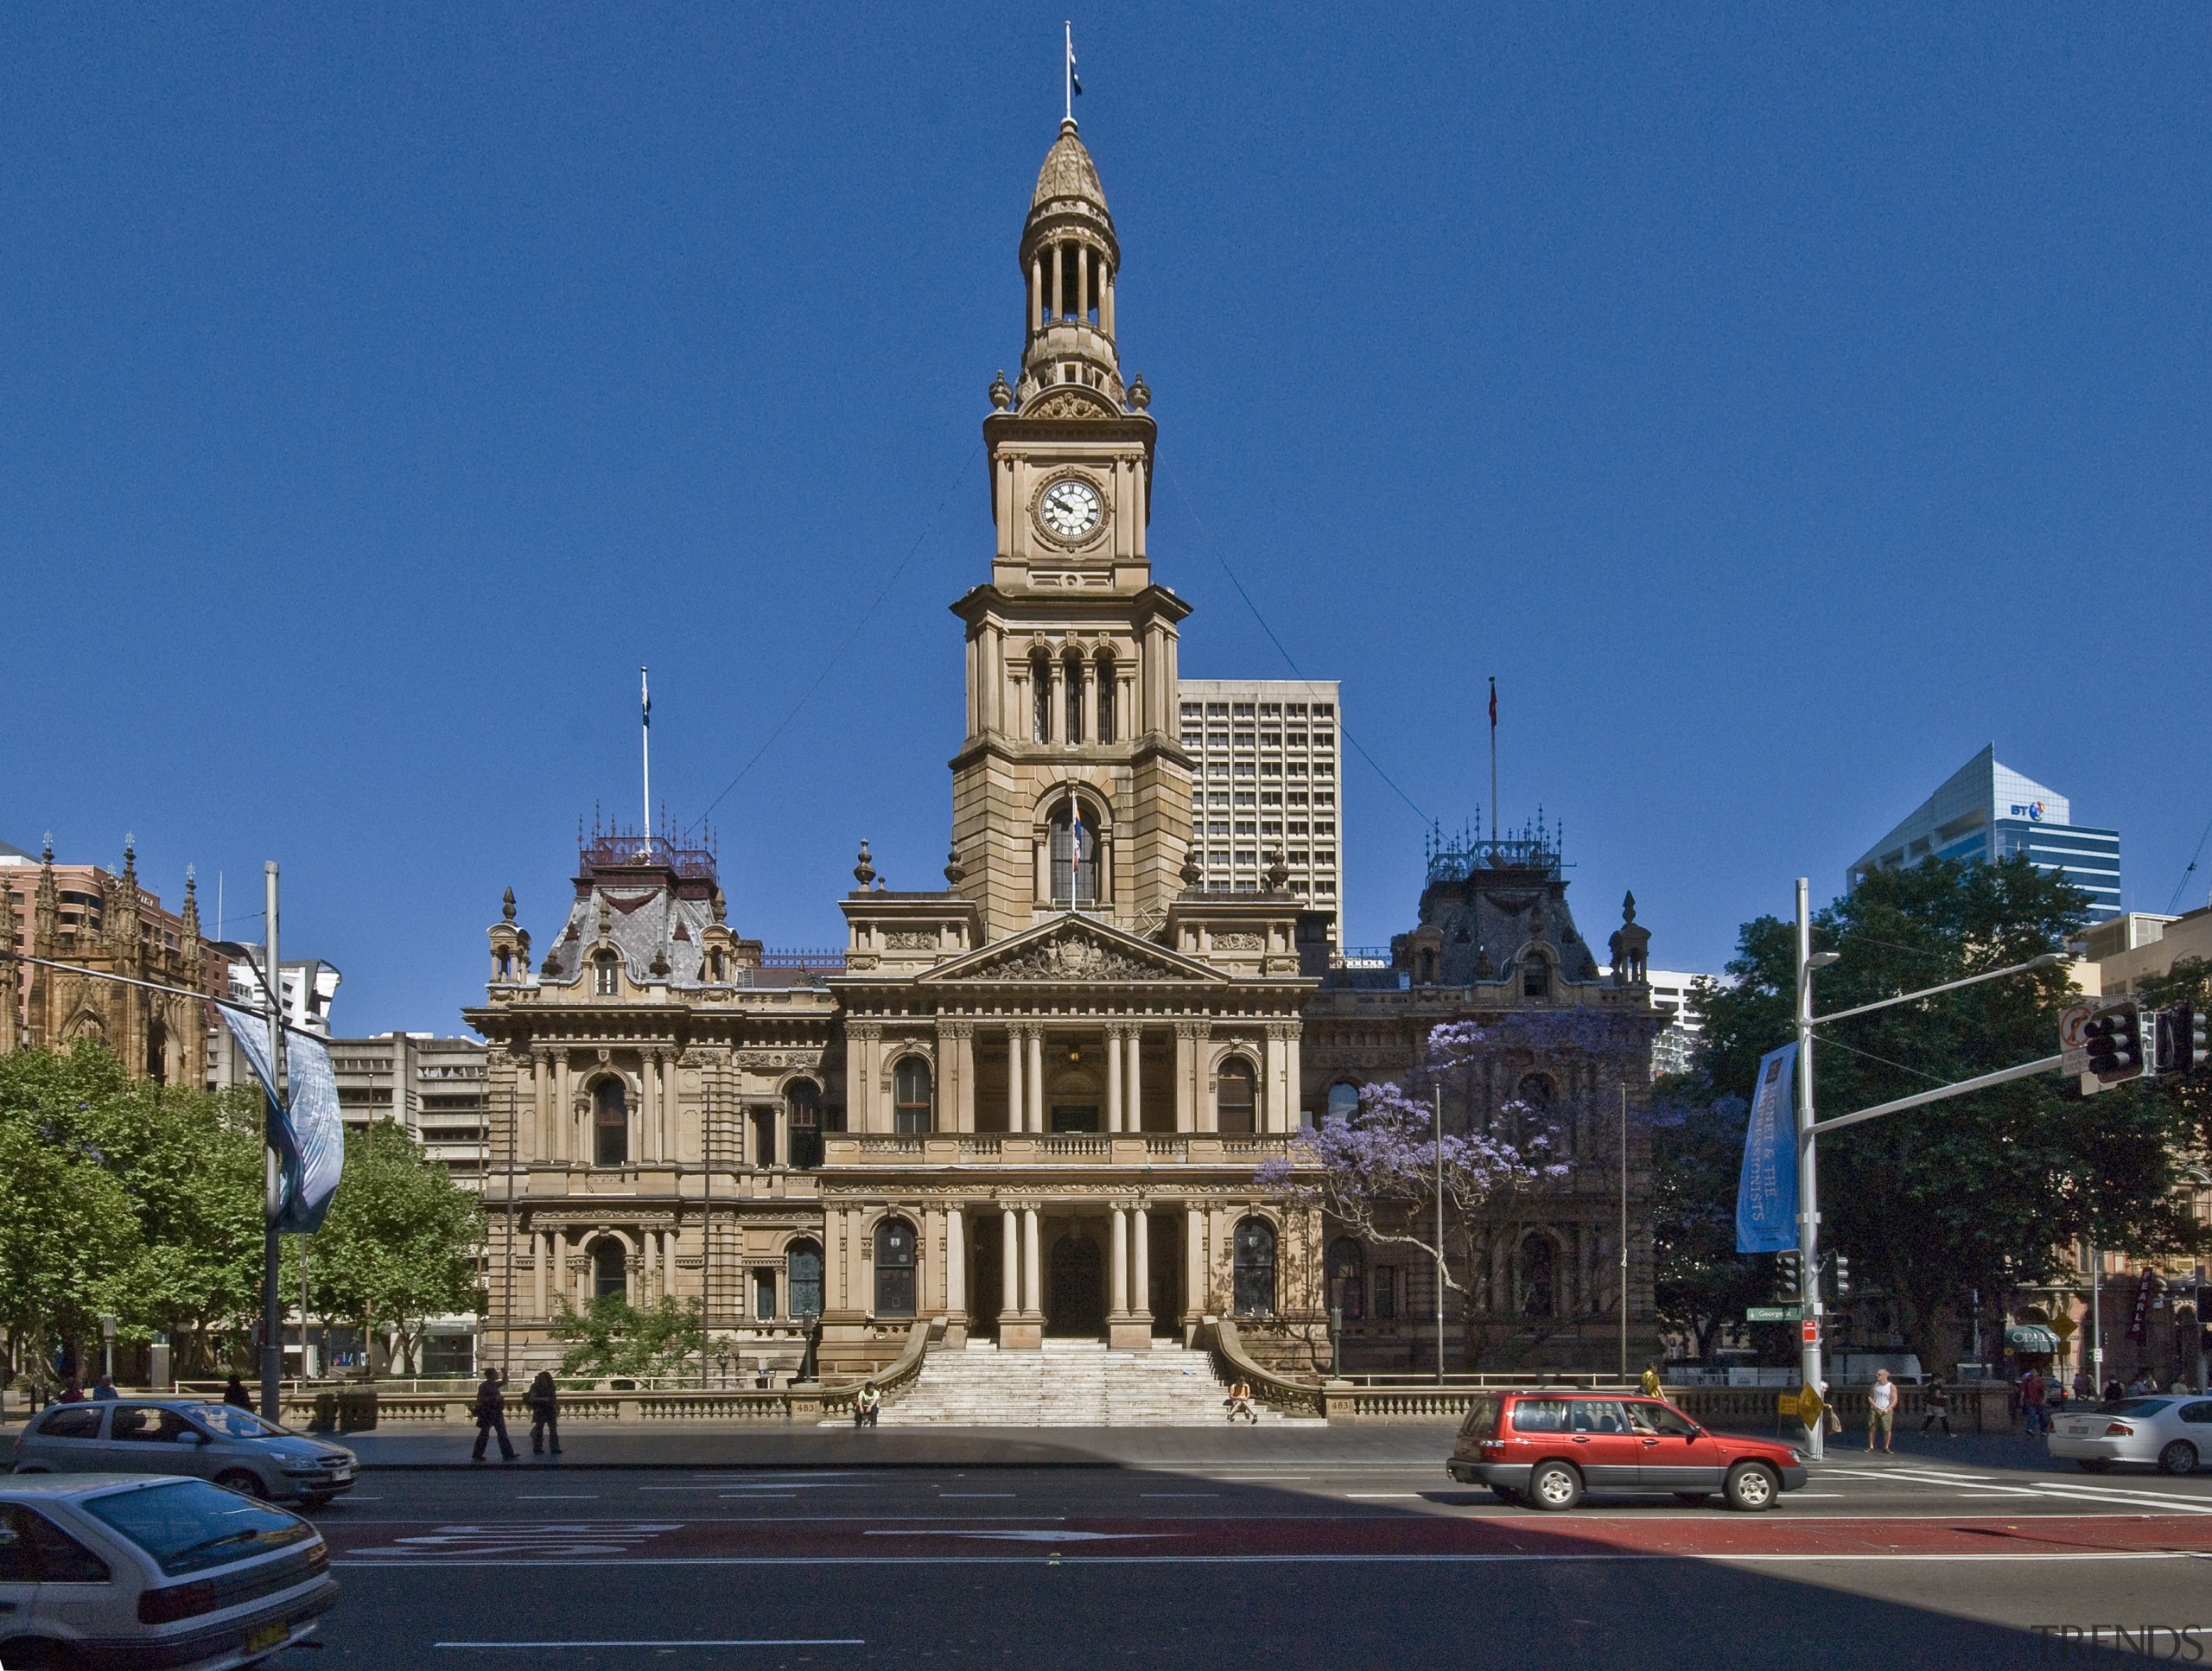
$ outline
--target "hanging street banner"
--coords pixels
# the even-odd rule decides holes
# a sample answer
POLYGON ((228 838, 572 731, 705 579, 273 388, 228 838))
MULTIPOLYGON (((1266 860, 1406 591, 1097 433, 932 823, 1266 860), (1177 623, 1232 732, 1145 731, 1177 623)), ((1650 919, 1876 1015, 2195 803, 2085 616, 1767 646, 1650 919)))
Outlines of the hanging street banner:
POLYGON ((1797 1045, 1795 1041, 1762 1058, 1748 1121, 1737 1206, 1737 1251, 1774 1252, 1795 1249, 1799 1246, 1797 1145, 1793 1094, 1797 1045))
POLYGON ((288 1028, 286 1052, 290 1107, 279 1096, 268 1053, 268 1021, 264 1015, 219 1003, 215 1005, 264 1091, 272 1116, 270 1123, 279 1161, 278 1198, 274 1228, 283 1233, 305 1234, 320 1229, 341 1178, 343 1157, 343 1131, 334 1073, 327 1049, 315 1036, 288 1028))

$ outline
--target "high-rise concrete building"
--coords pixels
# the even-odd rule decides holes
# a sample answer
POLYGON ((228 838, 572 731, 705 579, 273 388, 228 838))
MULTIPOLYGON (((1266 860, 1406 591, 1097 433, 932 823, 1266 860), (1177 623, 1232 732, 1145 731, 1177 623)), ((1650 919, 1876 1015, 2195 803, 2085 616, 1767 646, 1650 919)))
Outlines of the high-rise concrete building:
MULTIPOLYGON (((331 1012, 342 976, 336 968, 317 958, 283 962, 279 974, 281 1007, 286 1025, 329 1039, 331 1012)), ((219 939, 207 948, 212 972, 224 982, 224 996, 231 1003, 265 1013, 266 999, 258 962, 261 948, 219 939)), ((210 1006, 207 1024, 206 1089, 215 1091, 252 1082, 252 1071, 234 1036, 210 1006)))
POLYGON ((348 1126, 365 1126, 372 1121, 395 1121, 422 1142, 429 1158, 443 1164, 463 1187, 480 1189, 485 1170, 486 1127, 485 1106, 486 1045, 473 1039, 396 1032, 368 1038, 332 1039, 329 1045, 343 1119, 348 1126))
POLYGON ((1179 681, 1180 743, 1192 762, 1191 817, 1193 854, 1200 855, 1208 892, 1258 893, 1273 855, 1280 852, 1288 869, 1287 890, 1327 919, 1329 941, 1340 949, 1342 913, 1339 690, 1336 681, 1184 680, 1179 681))
POLYGON ((2020 853, 2047 874, 2061 872, 2088 897, 2092 921, 2122 910, 2120 833, 2113 829, 2074 825, 2069 798, 1996 761, 1993 743, 1971 759, 1850 867, 1847 881, 1852 887, 1876 869, 1915 866, 1929 856, 1993 862, 2020 853))

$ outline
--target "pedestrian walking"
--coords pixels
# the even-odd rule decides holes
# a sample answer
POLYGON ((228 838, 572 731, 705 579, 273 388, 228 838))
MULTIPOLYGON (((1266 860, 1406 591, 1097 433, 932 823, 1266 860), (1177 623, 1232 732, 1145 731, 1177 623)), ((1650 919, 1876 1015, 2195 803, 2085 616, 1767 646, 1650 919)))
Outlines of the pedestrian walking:
POLYGON ((1662 1382, 1657 1364, 1648 1364, 1641 1376, 1641 1388, 1646 1397, 1656 1399, 1662 1396, 1662 1382))
POLYGON ((114 1401, 118 1398, 118 1394, 110 1376, 103 1372, 97 1379, 91 1396, 92 1400, 103 1401, 114 1401))
POLYGON ((551 1455, 562 1454, 557 1426, 558 1401, 556 1386, 550 1371, 541 1369, 525 1395, 525 1401, 532 1418, 531 1438, 533 1455, 545 1453, 549 1442, 551 1455))
POLYGON ((1240 1378, 1230 1386, 1225 1403, 1228 1420, 1232 1423, 1241 1415, 1255 1425, 1258 1423, 1258 1416, 1252 1401, 1252 1390, 1248 1382, 1240 1378))
POLYGON ((1955 1437, 1950 1419, 1950 1402, 1946 1389, 1939 1383, 1932 1383, 1926 1388, 1923 1404, 1924 1415, 1920 1433, 1927 1435, 1939 1421, 1948 1439, 1955 1437))
POLYGON ((248 1390, 236 1373, 232 1373, 226 1382, 222 1401, 226 1405, 249 1410, 253 1407, 253 1401, 248 1390))
POLYGON ((2032 1366, 2023 1373, 2019 1384, 2019 1396, 2024 1421, 2024 1437, 2033 1437, 2039 1432, 2048 1434, 2050 1430, 2046 1386, 2032 1366))
POLYGON ((1876 1447, 1876 1439, 1878 1434, 1885 1453, 1893 1453, 1893 1423, 1898 1390, 1885 1369, 1877 1369, 1875 1383, 1868 1390, 1868 1450, 1871 1453, 1876 1447))
POLYGON ((868 1380, 855 1397, 854 1406, 854 1418, 855 1427, 877 1426, 882 1396, 873 1380, 868 1380))
POLYGON ((2086 1368, 2076 1370, 2073 1379, 2073 1394, 2075 1397, 2086 1402, 2094 1401, 2096 1395, 2095 1384, 2086 1368))
POLYGON ((484 1382, 479 1387, 474 1404, 478 1429, 471 1460, 480 1463, 485 1461, 488 1440, 495 1432, 498 1437, 503 1461, 512 1462, 518 1455, 509 1438, 505 1420, 505 1400, 499 1372, 487 1369, 484 1382))

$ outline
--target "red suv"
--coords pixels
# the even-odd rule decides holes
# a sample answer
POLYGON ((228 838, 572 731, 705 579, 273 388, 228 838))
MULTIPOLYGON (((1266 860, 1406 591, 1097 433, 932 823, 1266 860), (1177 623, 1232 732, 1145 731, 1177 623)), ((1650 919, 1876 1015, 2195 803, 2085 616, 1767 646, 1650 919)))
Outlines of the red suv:
POLYGON ((1802 1488, 1808 1475, 1798 1452, 1777 1442, 1713 1435, 1673 1406, 1648 1397, 1553 1390, 1486 1392, 1474 1398, 1447 1468, 1454 1480, 1487 1484, 1500 1499, 1554 1512, 1570 1509, 1588 1492, 1672 1494, 1687 1503, 1701 1503, 1717 1490, 1733 1509, 1755 1512, 1772 1506, 1781 1492, 1802 1488))

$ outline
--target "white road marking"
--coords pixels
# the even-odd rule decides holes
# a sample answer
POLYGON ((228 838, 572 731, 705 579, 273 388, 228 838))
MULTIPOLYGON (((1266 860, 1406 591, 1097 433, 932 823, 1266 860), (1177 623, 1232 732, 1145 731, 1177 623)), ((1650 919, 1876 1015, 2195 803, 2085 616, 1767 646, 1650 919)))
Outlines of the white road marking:
MULTIPOLYGON (((1215 1555, 1096 1553, 1066 1556, 1070 1562, 1148 1565, 1419 1564, 1483 1565, 1599 1562, 1662 1564, 1694 1560, 1722 1565, 1853 1563, 2034 1563, 2212 1560, 2212 1555, 2194 1552, 2148 1550, 2088 1552, 1838 1553, 1775 1554, 1688 1554, 1627 1552, 1476 1553, 1302 1553, 1215 1555)), ((1037 1565, 1042 1555, 945 1554, 891 1556, 676 1557, 658 1556, 556 1560, 481 1559, 361 1560, 351 1557, 333 1561, 332 1566, 387 1571, 395 1566, 443 1566, 520 1567, 560 1566, 599 1568, 612 1566, 893 1566, 918 1565, 1037 1565)), ((1062 1533, 1019 1540, 1026 1542, 1075 1541, 1078 1537, 1129 1535, 1062 1533)))
POLYGON ((1144 1499, 1217 1499, 1221 1494, 1199 1492, 1149 1492, 1140 1494, 1144 1499))
POLYGON ((953 1537, 1012 1541, 1061 1543, 1154 1539, 1186 1535, 1179 1533, 1112 1534, 1091 1531, 1027 1528, 970 1529, 871 1529, 862 1535, 873 1537, 953 1537))
POLYGON ((1308 1479, 1309 1476, 1274 1475, 1270 1476, 1211 1476, 1206 1477, 1221 1483, 1237 1483, 1301 1481, 1308 1479))
POLYGON ((1421 1500, 1425 1494, 1418 1492, 1348 1492, 1344 1495, 1349 1499, 1357 1500, 1421 1500))
POLYGON ((439 1649, 491 1651, 617 1648, 644 1648, 648 1649, 862 1646, 866 1639, 702 1639, 480 1642, 453 1641, 433 1643, 439 1649))
POLYGON ((597 1494, 588 1494, 577 1495, 522 1494, 515 1500, 524 1502, 549 1501, 599 1501, 597 1494))
POLYGON ((942 1498, 969 1499, 973 1498, 1012 1499, 1019 1494, 1013 1492, 941 1492, 938 1494, 942 1498))

